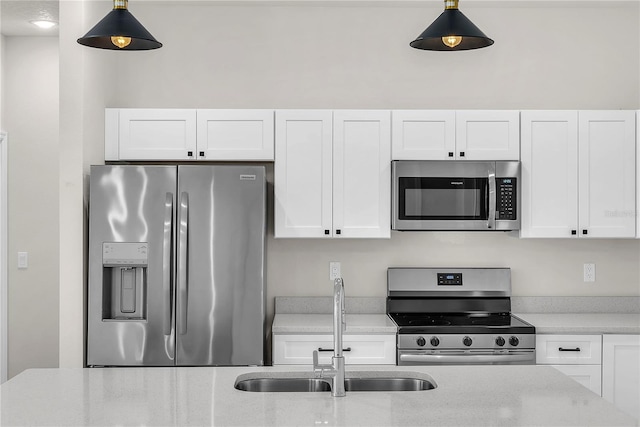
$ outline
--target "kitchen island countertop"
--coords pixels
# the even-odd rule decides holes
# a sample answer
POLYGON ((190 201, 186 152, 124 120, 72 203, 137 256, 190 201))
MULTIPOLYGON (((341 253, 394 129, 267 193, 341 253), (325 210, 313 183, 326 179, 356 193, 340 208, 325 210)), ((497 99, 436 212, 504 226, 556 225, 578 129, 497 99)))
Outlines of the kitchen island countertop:
POLYGON ((611 404, 551 367, 530 365, 526 366, 424 366, 406 367, 386 366, 348 367, 346 372, 362 370, 414 371, 429 375, 436 381, 437 389, 415 392, 348 392, 345 398, 333 398, 329 392, 291 393, 263 393, 238 391, 234 387, 236 376, 252 372, 262 372, 265 376, 284 371, 300 371, 309 376, 311 367, 231 367, 43 369, 27 370, 0 386, 1 408, 0 425, 64 425, 89 426, 120 425, 189 426, 194 425, 253 426, 326 425, 351 426, 479 425, 510 426, 541 425, 566 426, 637 425, 636 421, 618 410, 611 404))

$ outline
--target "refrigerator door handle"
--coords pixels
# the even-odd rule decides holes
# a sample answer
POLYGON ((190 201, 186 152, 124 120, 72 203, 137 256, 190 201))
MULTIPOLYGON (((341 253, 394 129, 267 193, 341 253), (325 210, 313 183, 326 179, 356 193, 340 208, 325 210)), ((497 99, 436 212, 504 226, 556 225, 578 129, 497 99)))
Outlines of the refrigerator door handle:
POLYGON ((187 255, 188 233, 188 209, 189 201, 187 192, 181 192, 179 224, 179 253, 178 272, 179 280, 178 284, 179 298, 179 333, 183 335, 187 333, 187 255))
POLYGON ((173 213, 173 193, 167 192, 165 200, 164 225, 163 234, 163 293, 164 297, 163 304, 164 305, 163 330, 164 335, 170 335, 172 322, 171 295, 171 251, 172 239, 173 213))

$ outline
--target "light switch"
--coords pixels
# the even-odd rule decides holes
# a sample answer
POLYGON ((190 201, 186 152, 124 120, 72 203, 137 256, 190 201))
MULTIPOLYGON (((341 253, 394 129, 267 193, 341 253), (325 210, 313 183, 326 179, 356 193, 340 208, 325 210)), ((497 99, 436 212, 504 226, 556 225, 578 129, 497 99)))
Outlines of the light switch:
POLYGON ((18 268, 20 269, 24 269, 28 268, 28 252, 18 252, 18 268))

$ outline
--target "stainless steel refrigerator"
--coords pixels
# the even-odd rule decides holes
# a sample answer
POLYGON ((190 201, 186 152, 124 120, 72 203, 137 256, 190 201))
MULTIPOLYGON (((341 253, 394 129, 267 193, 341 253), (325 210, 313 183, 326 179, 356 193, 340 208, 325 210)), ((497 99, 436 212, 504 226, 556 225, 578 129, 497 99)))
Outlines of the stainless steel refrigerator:
POLYGON ((264 166, 214 165, 148 166, 115 165, 111 166, 92 166, 90 177, 87 366, 188 366, 263 365, 265 338, 265 268, 266 186, 264 166))

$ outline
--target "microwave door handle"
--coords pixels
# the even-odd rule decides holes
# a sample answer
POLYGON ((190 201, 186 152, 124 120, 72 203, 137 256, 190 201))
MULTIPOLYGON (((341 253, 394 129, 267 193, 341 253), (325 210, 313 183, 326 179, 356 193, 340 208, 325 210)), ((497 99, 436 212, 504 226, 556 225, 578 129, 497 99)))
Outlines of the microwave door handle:
POLYGON ((163 240, 163 299, 164 312, 163 321, 163 331, 164 335, 171 335, 172 316, 171 301, 171 253, 173 218, 173 194, 167 191, 165 201, 163 240))
POLYGON ((487 228, 491 229, 495 228, 496 212, 496 187, 495 172, 490 172, 488 178, 489 182, 489 198, 488 215, 488 219, 487 228))
POLYGON ((179 254, 178 273, 179 311, 178 315, 179 327, 179 332, 182 336, 187 333, 187 300, 188 296, 187 281, 187 264, 188 226, 188 212, 189 202, 188 193, 181 192, 179 224, 179 254))

